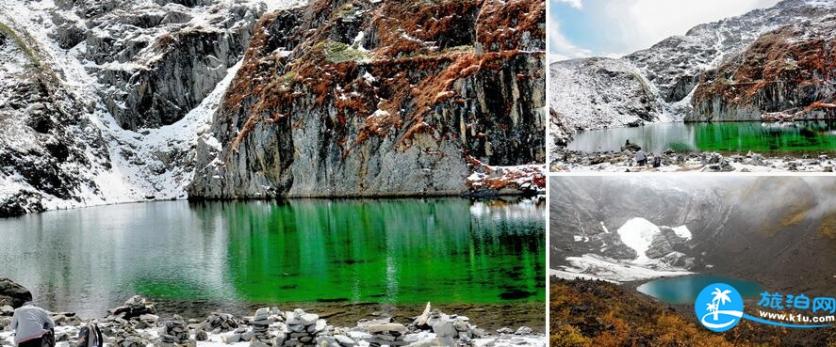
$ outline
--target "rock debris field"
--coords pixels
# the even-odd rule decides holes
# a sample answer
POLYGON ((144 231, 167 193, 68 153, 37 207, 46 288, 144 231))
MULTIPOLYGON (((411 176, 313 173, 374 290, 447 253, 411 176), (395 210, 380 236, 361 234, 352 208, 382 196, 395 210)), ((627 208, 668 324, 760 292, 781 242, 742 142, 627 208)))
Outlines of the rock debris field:
MULTIPOLYGON (((78 345, 80 328, 89 323, 97 323, 102 332, 106 346, 132 347, 147 346, 235 346, 239 347, 318 346, 346 347, 351 346, 545 346, 545 337, 524 326, 516 329, 503 328, 493 332, 487 332, 477 327, 467 316, 449 315, 433 309, 429 303, 423 313, 407 324, 395 322, 393 318, 387 317, 359 321, 355 327, 338 327, 330 325, 318 315, 299 309, 284 311, 274 307, 259 308, 252 316, 240 317, 225 313, 213 313, 204 319, 185 319, 178 315, 163 317, 157 315, 155 304, 140 296, 135 296, 126 301, 124 305, 110 310, 104 319, 85 320, 70 312, 53 312, 52 317, 56 324, 56 339, 58 347, 73 347, 78 345)), ((0 346, 13 346, 13 337, 10 325, 14 309, 7 304, 0 308, 0 346)))

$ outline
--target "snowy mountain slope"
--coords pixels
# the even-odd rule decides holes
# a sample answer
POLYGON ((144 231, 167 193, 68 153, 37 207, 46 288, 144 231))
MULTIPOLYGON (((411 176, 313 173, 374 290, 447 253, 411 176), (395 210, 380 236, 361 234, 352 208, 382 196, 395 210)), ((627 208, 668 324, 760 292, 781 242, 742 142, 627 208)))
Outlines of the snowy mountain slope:
POLYGON ((62 1, 5 1, 0 1, 0 21, 9 31, 6 36, 18 37, 37 58, 39 65, 22 70, 20 61, 26 58, 7 38, 0 51, 14 59, 4 59, 0 77, 0 121, 6 131, 0 132, 0 217, 52 209, 157 199, 183 198, 193 175, 194 149, 202 129, 207 129, 219 100, 235 73, 245 45, 230 46, 228 38, 237 34, 242 41, 260 13, 266 10, 298 5, 298 1, 232 1, 228 0, 189 2, 190 8, 173 1, 109 1, 105 3, 62 1), (201 82, 187 81, 199 91, 191 94, 191 101, 176 105, 181 115, 169 125, 141 121, 149 112, 138 110, 125 112, 117 98, 128 98, 139 90, 153 90, 153 98, 164 100, 186 90, 174 88, 167 92, 153 85, 182 79, 184 75, 198 76, 201 82), (20 83, 39 85, 34 71, 45 70, 53 77, 43 93, 50 96, 43 106, 31 105, 34 92, 20 88, 20 83), (26 125, 26 116, 35 107, 44 107, 47 121, 26 125), (159 43, 197 33, 208 33, 217 35, 201 36, 199 41, 179 40, 176 45, 164 46, 159 43), (133 131, 124 117, 134 117, 150 127, 133 131), (225 52, 225 59, 201 52, 225 52), (114 118, 113 105, 120 107, 122 115, 114 118), (161 76, 157 83, 151 78, 142 80, 137 76, 161 76), (66 149, 54 149, 50 150, 55 142, 65 145, 66 149), (125 78, 113 78, 115 70, 125 78), (47 129, 41 123, 53 125, 47 129))
MULTIPOLYGON (((551 71, 556 72, 549 83, 551 90, 565 90, 563 94, 553 93, 549 96, 550 106, 561 119, 552 122, 578 125, 582 129, 596 129, 609 126, 625 126, 634 124, 623 119, 643 119, 651 121, 682 120, 693 112, 692 97, 701 80, 725 63, 734 60, 762 35, 786 26, 825 21, 836 9, 836 2, 813 0, 784 0, 772 8, 755 10, 743 15, 697 26, 688 31, 685 35, 670 37, 645 50, 638 51, 618 59, 592 58, 551 63, 551 71), (601 90, 600 86, 612 83, 617 86, 621 86, 623 78, 617 75, 609 76, 599 74, 603 64, 603 70, 639 70, 639 77, 635 79, 647 81, 653 97, 646 103, 657 106, 648 118, 646 110, 635 111, 635 91, 631 88, 617 88, 613 90, 601 90), (576 66, 599 66, 591 69, 579 70, 576 66), (575 72, 567 75, 566 70, 575 72), (634 110, 625 113, 621 110, 634 110)), ((552 139, 557 142, 566 142, 566 135, 552 139)))
POLYGON ((621 59, 599 58, 573 60, 552 64, 549 85, 549 97, 563 126, 569 129, 570 134, 579 129, 593 129, 611 127, 636 126, 648 121, 656 121, 660 118, 661 107, 657 101, 653 87, 642 75, 641 71, 628 62, 621 59))
POLYGON ((550 184, 550 213, 551 267, 562 277, 570 277, 574 274, 589 276, 620 282, 669 275, 664 272, 710 272, 737 276, 743 274, 764 284, 787 285, 795 278, 805 278, 806 283, 832 283, 833 270, 836 266, 836 238, 830 221, 836 214, 831 195, 836 192, 836 185, 829 177, 715 177, 702 179, 672 177, 654 180, 638 177, 625 177, 618 179, 602 179, 598 177, 573 177, 553 178, 550 184), (798 253, 815 255, 811 257, 798 257, 798 253))

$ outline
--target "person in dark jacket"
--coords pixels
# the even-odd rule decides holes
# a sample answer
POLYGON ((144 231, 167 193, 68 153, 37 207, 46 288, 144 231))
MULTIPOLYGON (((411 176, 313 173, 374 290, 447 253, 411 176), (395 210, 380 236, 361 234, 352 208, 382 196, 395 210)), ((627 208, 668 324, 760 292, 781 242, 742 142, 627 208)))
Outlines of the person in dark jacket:
POLYGON ((653 168, 659 168, 661 165, 661 160, 662 160, 661 156, 657 155, 655 156, 654 157, 652 163, 653 168))
POLYGON ((103 347, 103 338, 101 332, 96 323, 90 323, 80 329, 79 334, 79 338, 78 347, 103 347))

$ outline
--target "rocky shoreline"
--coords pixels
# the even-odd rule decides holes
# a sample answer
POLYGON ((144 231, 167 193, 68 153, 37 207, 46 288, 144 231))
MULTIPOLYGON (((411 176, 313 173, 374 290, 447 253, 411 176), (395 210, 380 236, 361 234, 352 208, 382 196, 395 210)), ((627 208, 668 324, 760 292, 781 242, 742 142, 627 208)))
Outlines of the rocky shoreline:
MULTIPOLYGON (((106 317, 99 319, 84 319, 72 312, 53 312, 52 317, 56 324, 55 330, 57 347, 77 347, 80 329, 90 323, 96 323, 102 331, 106 345, 123 347, 156 346, 219 346, 232 345, 240 347, 317 346, 347 347, 352 346, 545 346, 545 336, 524 325, 515 329, 504 327, 491 331, 480 328, 466 316, 444 313, 427 303, 421 314, 400 322, 390 313, 377 313, 374 318, 359 319, 354 326, 337 326, 329 324, 326 317, 297 308, 288 312, 275 307, 260 307, 251 315, 237 315, 221 312, 214 312, 202 319, 187 319, 178 314, 166 314, 167 310, 141 296, 133 296, 121 306, 109 310, 106 317)), ((14 306, 20 305, 20 299, 1 301, 0 310, 0 346, 13 345, 13 338, 10 326, 14 306)), ((16 290, 3 297, 30 299, 32 295, 16 290)))
POLYGON ((714 152, 702 152, 680 153, 669 150, 663 153, 657 154, 652 153, 648 154, 648 164, 643 166, 636 165, 634 152, 630 150, 589 153, 580 151, 573 151, 562 148, 555 148, 552 152, 550 167, 551 172, 666 172, 689 171, 712 172, 785 172, 832 173, 834 169, 834 160, 830 156, 823 154, 817 156, 805 155, 798 157, 789 156, 771 157, 756 153, 736 154, 731 155, 714 152), (661 157, 660 167, 654 168, 651 164, 656 156, 661 157))

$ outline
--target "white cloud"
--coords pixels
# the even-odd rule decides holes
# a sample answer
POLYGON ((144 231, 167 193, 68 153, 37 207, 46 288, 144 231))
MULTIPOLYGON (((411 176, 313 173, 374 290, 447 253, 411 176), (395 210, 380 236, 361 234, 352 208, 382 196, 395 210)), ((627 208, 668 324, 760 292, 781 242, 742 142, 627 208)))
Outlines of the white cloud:
POLYGON ((557 0, 557 2, 568 4, 568 5, 577 9, 582 9, 582 1, 580 0, 557 0))
POLYGON ((591 18, 587 30, 593 39, 572 37, 568 38, 561 34, 557 18, 549 17, 549 38, 553 54, 561 55, 565 58, 573 58, 590 55, 607 56, 628 54, 638 50, 647 48, 669 36, 685 34, 689 29, 697 25, 743 14, 753 9, 771 7, 780 0, 692 0, 682 1, 660 0, 582 0, 555 0, 583 10, 584 17, 591 18))
POLYGON ((579 58, 588 57, 592 55, 592 51, 591 50, 578 47, 560 33, 559 28, 559 23, 553 20, 548 37, 551 55, 551 60, 555 61, 579 58))

